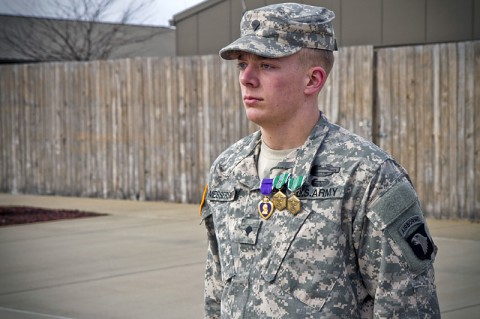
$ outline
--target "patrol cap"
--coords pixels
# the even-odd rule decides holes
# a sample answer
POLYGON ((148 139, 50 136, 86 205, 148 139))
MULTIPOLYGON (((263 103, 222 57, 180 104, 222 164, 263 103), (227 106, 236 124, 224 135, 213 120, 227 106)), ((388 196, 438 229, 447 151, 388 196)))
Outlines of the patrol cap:
POLYGON ((294 3, 284 3, 271 5, 247 11, 243 16, 240 24, 241 34, 240 38, 229 45, 220 50, 220 55, 223 59, 230 60, 236 59, 241 51, 248 52, 257 55, 270 58, 277 58, 291 55, 301 50, 301 48, 309 48, 333 51, 337 49, 332 22, 335 16, 334 12, 326 8, 294 3))

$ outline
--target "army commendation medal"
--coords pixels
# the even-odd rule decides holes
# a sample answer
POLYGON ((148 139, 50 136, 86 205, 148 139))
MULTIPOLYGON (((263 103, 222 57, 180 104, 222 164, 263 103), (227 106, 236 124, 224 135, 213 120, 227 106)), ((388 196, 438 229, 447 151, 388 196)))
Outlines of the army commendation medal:
POLYGON ((288 179, 290 174, 289 173, 285 173, 275 177, 273 181, 273 188, 279 190, 273 195, 272 200, 276 209, 280 210, 284 210, 287 206, 287 196, 281 191, 283 187, 286 183, 288 179))
POLYGON ((261 218, 265 220, 269 219, 270 217, 273 213, 275 208, 273 203, 270 201, 269 196, 272 191, 273 187, 273 179, 263 179, 261 185, 260 191, 264 197, 259 203, 258 206, 258 212, 261 218))
POLYGON ((288 182, 288 188, 292 193, 292 195, 288 197, 287 204, 287 210, 294 215, 296 215, 301 209, 301 203, 299 199, 295 195, 295 191, 302 185, 304 177, 302 176, 298 176, 296 177, 291 177, 288 182))

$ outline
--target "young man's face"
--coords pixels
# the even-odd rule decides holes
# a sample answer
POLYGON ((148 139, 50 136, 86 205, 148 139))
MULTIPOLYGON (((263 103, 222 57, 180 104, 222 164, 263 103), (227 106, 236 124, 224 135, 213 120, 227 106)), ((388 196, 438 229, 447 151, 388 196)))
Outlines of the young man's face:
POLYGON ((242 53, 238 58, 239 78, 242 94, 243 102, 245 107, 247 118, 251 121, 262 127, 270 126, 284 122, 294 118, 295 113, 300 111, 301 106, 304 101, 304 89, 309 80, 306 68, 302 66, 298 60, 300 55, 296 54, 287 57, 271 59, 262 57, 248 53, 242 53))

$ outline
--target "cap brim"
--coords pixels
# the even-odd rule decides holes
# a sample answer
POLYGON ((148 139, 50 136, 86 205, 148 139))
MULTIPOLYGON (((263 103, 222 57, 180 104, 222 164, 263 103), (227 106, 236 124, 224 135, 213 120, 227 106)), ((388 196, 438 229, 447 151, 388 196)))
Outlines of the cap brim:
POLYGON ((226 60, 232 60, 237 59, 241 52, 248 52, 260 56, 270 58, 278 58, 291 55, 301 50, 301 47, 279 43, 277 39, 273 38, 267 38, 255 36, 245 36, 238 39, 229 45, 220 50, 219 55, 226 60))

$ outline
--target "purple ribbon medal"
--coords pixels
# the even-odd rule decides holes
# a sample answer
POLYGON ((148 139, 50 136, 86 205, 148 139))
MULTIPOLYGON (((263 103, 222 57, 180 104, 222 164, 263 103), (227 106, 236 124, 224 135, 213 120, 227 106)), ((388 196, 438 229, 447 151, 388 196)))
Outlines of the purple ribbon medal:
POLYGON ((261 218, 265 220, 269 219, 270 217, 273 213, 275 209, 274 204, 270 201, 269 196, 273 189, 273 179, 263 179, 261 184, 260 191, 264 197, 259 203, 258 206, 258 212, 261 218))

